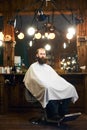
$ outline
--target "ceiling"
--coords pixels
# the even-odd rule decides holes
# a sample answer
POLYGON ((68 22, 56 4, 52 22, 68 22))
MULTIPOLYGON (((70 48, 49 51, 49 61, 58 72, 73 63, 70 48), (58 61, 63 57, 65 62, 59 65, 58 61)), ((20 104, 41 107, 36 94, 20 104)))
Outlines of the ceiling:
MULTIPOLYGON (((2 22, 3 18, 2 17, 6 18, 6 25, 7 25, 8 22, 7 21, 12 20, 15 16, 20 15, 25 16, 29 16, 36 13, 34 12, 39 9, 43 9, 43 10, 45 14, 48 13, 52 15, 53 10, 55 14, 56 15, 60 14, 61 15, 63 19, 62 21, 65 20, 64 23, 69 21, 71 21, 67 19, 70 19, 65 16, 68 14, 75 14, 79 16, 79 14, 82 18, 83 17, 85 16, 86 18, 87 10, 87 6, 86 8, 87 2, 86 0, 22 0, 24 1, 20 0, 0 0, 0 12, 1 16, 0 21, 0 29, 2 26, 2 22), (84 9, 84 13, 83 11, 84 9)), ((60 26, 58 23, 59 22, 55 22, 55 25, 58 26, 58 31, 60 26)), ((23 17, 24 21, 23 23, 25 24, 27 20, 29 18, 24 18, 23 17), (24 20, 26 19, 26 21, 24 20)), ((61 20, 59 23, 61 24, 61 20)), ((8 24, 8 28, 10 28, 9 26, 8 24)), ((6 29, 7 26, 6 26, 5 26, 6 29)), ((55 21, 57 21, 56 19, 55 21)), ((20 24, 20 21, 19 22, 20 24)), ((29 21, 28 22, 29 24, 29 21)), ((5 31, 4 32, 5 34, 5 31)))
POLYGON ((53 8, 55 11, 55 13, 68 13, 72 11, 77 13, 81 13, 79 14, 83 15, 85 14, 86 16, 87 10, 87 6, 86 8, 87 2, 86 0, 22 0, 24 1, 20 0, 0 0, 0 14, 3 15, 9 15, 11 16, 15 14, 15 13, 28 14, 33 13, 36 9, 43 8, 44 11, 48 12, 52 11, 53 8), (84 9, 84 13, 83 11, 84 9))
POLYGON ((59 14, 63 16, 66 20, 67 21, 68 21, 66 17, 64 16, 67 14, 73 14, 77 15, 78 18, 80 16, 81 18, 86 17, 87 17, 87 9, 86 4, 87 6, 87 0, 22 0, 24 1, 20 0, 0 0, 0 16, 1 14, 0 21, 0 30, 2 27, 2 20, 3 20, 2 15, 6 20, 4 20, 6 23, 3 24, 7 26, 7 22, 8 21, 14 18, 15 16, 20 15, 30 15, 35 14, 35 11, 39 10, 37 9, 41 9, 43 10, 45 14, 52 14, 53 10, 54 12, 54 14, 59 14))
MULTIPOLYGON (((87 6, 87 0, 22 0, 24 1, 20 0, 0 0, 0 15, 1 13, 0 22, 0 28, 4 26, 2 26, 2 22, 3 18, 1 17, 4 17, 4 25, 7 25, 3 28, 9 28, 9 24, 8 26, 7 24, 9 20, 11 20, 16 16, 20 15, 24 16, 27 15, 25 16, 29 16, 36 13, 34 12, 38 10, 38 9, 42 9, 43 10, 45 14, 50 14, 52 15, 53 10, 56 16, 57 15, 59 14, 62 15, 64 20, 68 21, 67 17, 65 16, 68 14, 72 14, 77 15, 78 18, 79 16, 83 18, 83 17, 87 17, 87 9, 86 4, 87 6), (6 21, 5 19, 6 17, 6 21)), ((5 34, 8 33, 8 32, 6 29, 4 32, 5 34)), ((11 32, 9 29, 9 34, 11 32)), ((24 22, 25 24, 25 21, 24 22)))

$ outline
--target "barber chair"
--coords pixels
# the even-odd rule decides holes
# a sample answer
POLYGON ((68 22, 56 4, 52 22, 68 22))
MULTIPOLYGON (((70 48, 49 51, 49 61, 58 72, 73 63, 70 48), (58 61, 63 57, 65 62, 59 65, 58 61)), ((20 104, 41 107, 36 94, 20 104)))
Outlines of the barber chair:
MULTIPOLYGON (((39 117, 35 117, 29 120, 32 124, 41 124, 39 123, 43 124, 41 123, 45 124, 50 123, 55 123, 59 126, 65 122, 70 121, 76 120, 81 114, 81 112, 75 113, 66 114, 61 116, 59 115, 57 115, 57 118, 48 118, 46 109, 44 107, 42 116, 38 118, 39 117)), ((29 99, 31 96, 32 100, 33 103, 37 101, 35 98, 36 97, 32 97, 34 96, 26 89, 25 90, 25 97, 28 102, 31 100, 29 99)), ((57 102, 59 102, 59 104, 60 104, 62 100, 57 102)))

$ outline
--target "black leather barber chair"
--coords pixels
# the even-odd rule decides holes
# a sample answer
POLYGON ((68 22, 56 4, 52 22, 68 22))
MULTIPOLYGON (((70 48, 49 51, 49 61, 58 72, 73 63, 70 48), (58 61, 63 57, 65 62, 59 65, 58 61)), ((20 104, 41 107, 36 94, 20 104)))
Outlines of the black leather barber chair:
MULTIPOLYGON (((63 122, 72 121, 78 118, 81 114, 81 112, 75 113, 66 114, 68 113, 68 111, 67 109, 65 113, 65 110, 63 113, 62 109, 66 109, 66 103, 65 106, 63 106, 64 104, 62 103, 65 103, 65 100, 61 100, 59 101, 55 101, 58 106, 55 108, 59 109, 57 108, 60 107, 60 110, 57 111, 59 112, 54 115, 57 115, 52 117, 54 118, 49 117, 49 115, 51 115, 50 107, 51 109, 55 109, 51 107, 53 106, 48 105, 50 104, 48 103, 46 108, 43 109, 43 113, 41 117, 40 118, 36 117, 33 118, 28 121, 32 122, 32 124, 47 123, 57 123, 59 127, 63 122)), ((28 102, 31 101, 33 102, 34 103, 37 101, 30 92, 26 89, 25 90, 25 97, 28 102), (30 99, 31 97, 31 100, 30 99)), ((70 100, 69 98, 68 102, 70 100)))

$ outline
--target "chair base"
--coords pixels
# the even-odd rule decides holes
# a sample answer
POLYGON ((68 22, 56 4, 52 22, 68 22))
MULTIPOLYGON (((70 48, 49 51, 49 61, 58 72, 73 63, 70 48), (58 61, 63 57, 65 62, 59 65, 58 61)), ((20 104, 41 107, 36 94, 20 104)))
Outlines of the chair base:
POLYGON ((55 119, 51 119, 47 118, 46 114, 45 117, 39 118, 33 118, 30 120, 28 121, 31 121, 32 124, 41 124, 54 123, 58 124, 59 127, 63 122, 64 122, 76 120, 81 114, 80 112, 77 113, 67 114, 62 117, 59 118, 59 116, 57 120, 57 118, 55 119))
POLYGON ((76 120, 81 114, 81 112, 76 113, 68 114, 67 114, 62 117, 59 118, 55 120, 49 119, 46 117, 46 121, 52 123, 57 123, 59 127, 60 125, 60 124, 64 122, 76 120))

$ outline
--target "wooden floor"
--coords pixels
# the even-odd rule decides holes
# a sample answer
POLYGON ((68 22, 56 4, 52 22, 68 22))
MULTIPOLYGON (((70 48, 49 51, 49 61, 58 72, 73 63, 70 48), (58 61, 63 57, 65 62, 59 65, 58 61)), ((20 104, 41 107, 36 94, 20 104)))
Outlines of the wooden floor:
POLYGON ((56 125, 58 124, 46 123, 32 124, 32 122, 30 121, 32 118, 33 117, 39 117, 37 116, 41 115, 42 112, 38 110, 40 109, 38 109, 34 110, 30 109, 29 111, 20 111, 22 112, 18 111, 10 112, 2 114, 0 114, 0 130, 87 130, 87 115, 83 114, 75 120, 74 121, 66 122, 60 126, 56 125))

